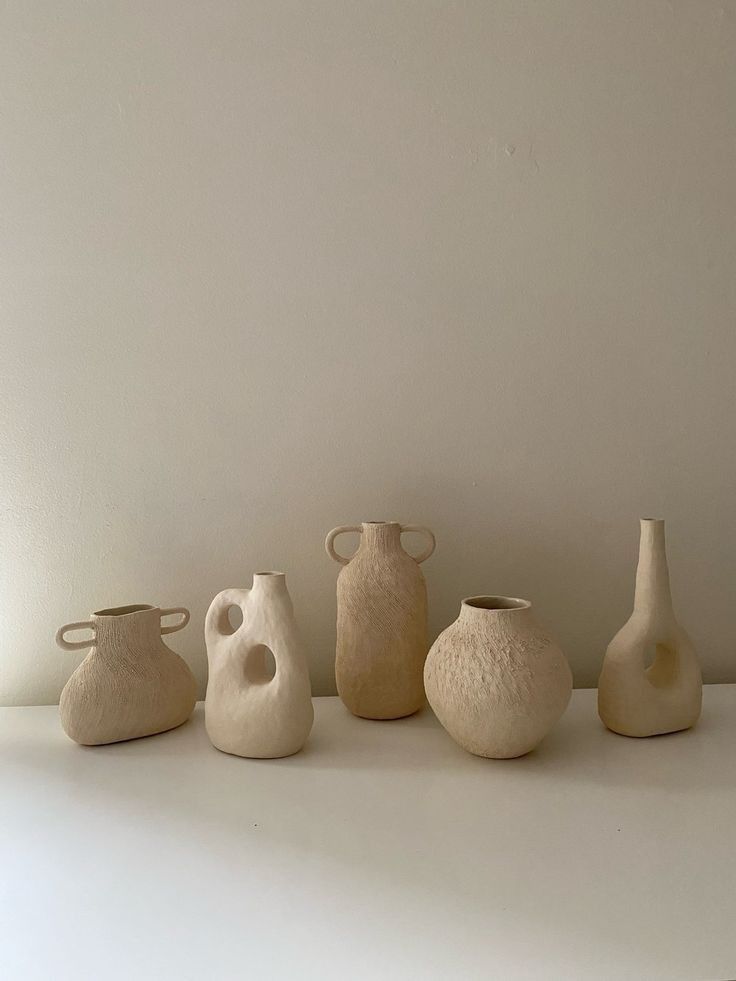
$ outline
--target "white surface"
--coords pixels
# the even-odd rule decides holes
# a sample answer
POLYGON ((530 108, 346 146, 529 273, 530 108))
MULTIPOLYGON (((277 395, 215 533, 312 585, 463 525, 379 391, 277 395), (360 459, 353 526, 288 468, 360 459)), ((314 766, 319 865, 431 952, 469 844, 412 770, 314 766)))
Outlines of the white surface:
POLYGON ((736 2, 730 0, 98 0, 4 0, 0 13, 0 704, 54 702, 79 658, 54 649, 55 628, 104 607, 135 603, 189 606, 193 624, 175 642, 203 683, 207 669, 201 629, 209 602, 224 587, 247 585, 258 569, 284 569, 305 636, 315 694, 334 693, 335 571, 321 544, 334 525, 381 518, 426 524, 437 533, 438 551, 426 564, 432 637, 455 619, 464 595, 526 596, 569 658, 578 685, 595 685, 606 645, 630 614, 640 516, 666 517, 676 610, 698 648, 707 681, 736 681, 733 634, 736 341, 736 2))
POLYGON ((81 749, 62 735, 54 707, 0 710, 0 870, 2 975, 9 980, 77 981, 271 978, 442 979, 723 979, 736 977, 736 788, 736 686, 706 687, 702 722, 694 732, 636 741, 607 732, 597 720, 594 691, 576 691, 566 717, 536 752, 516 761, 489 761, 469 756, 451 742, 429 711, 402 722, 378 723, 352 718, 337 699, 317 699, 314 731, 303 754, 281 761, 250 761, 217 753, 207 741, 200 707, 191 723, 170 734, 104 748, 81 749))

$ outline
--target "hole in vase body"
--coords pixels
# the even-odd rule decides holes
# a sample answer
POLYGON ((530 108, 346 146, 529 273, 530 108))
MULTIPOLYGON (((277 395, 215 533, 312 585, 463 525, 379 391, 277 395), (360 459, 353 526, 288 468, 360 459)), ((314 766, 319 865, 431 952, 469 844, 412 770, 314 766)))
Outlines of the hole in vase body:
POLYGON ((233 633, 243 624, 243 613, 241 607, 238 605, 231 605, 227 610, 227 626, 229 626, 229 632, 233 633))
POLYGON ((255 685, 268 683, 274 678, 276 671, 276 662, 272 651, 265 645, 258 645, 248 653, 245 664, 245 675, 248 682, 255 685))
POLYGON ((678 671, 678 660, 676 651, 663 644, 658 644, 645 652, 644 663, 647 680, 654 686, 658 688, 669 688, 676 682, 678 671))

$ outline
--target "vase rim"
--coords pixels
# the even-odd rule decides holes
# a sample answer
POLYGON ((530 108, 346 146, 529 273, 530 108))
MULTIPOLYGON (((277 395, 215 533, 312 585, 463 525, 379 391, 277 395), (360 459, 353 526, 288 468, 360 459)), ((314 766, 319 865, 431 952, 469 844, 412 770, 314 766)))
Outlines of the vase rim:
POLYGON ((396 521, 376 520, 370 521, 365 521, 361 523, 365 526, 384 525, 397 525, 400 523, 396 521))
POLYGON ((663 524, 665 519, 660 518, 648 517, 644 517, 640 519, 641 523, 656 524, 663 524))
POLYGON ((269 570, 265 571, 258 571, 253 573, 253 577, 284 577, 285 573, 281 571, 275 570, 269 570))
POLYGON ((133 604, 124 606, 103 609, 93 612, 92 616, 99 618, 118 618, 127 616, 131 616, 137 613, 154 611, 160 608, 147 604, 133 604))
POLYGON ((530 601, 521 598, 495 595, 477 595, 464 598, 461 603, 462 607, 478 610, 491 613, 507 612, 518 612, 530 609, 532 605, 530 601))

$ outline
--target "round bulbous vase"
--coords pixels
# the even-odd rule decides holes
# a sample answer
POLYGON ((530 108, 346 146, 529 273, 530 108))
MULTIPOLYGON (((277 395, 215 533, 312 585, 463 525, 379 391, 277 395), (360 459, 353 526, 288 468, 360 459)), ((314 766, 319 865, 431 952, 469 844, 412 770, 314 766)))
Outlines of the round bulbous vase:
POLYGON ((184 723, 192 713, 196 701, 197 687, 195 679, 186 662, 163 643, 161 635, 181 630, 189 622, 190 612, 183 607, 166 609, 140 604, 96 611, 89 620, 64 625, 57 631, 56 642, 66 652, 92 648, 69 679, 60 696, 60 711, 62 726, 71 740, 84 745, 99 745, 138 738, 166 731, 184 723), (81 641, 67 641, 65 633, 90 628, 94 637, 81 641), (166 626, 161 625, 162 618, 180 613, 180 622, 166 626))
POLYGON ((427 698, 440 723, 460 746, 472 754, 497 759, 520 757, 533 750, 561 717, 571 697, 572 677, 568 663, 562 652, 536 624, 529 601, 506 597, 480 596, 463 599, 459 618, 439 636, 431 648, 425 664, 424 679, 427 698))
POLYGON ((205 703, 205 723, 210 742, 222 752, 249 758, 278 758, 292 755, 301 750, 311 730, 314 716, 307 660, 283 572, 262 572, 254 574, 252 589, 226 589, 215 597, 206 616, 205 635, 209 665, 209 675, 205 703), (239 607, 244 621, 236 629, 231 626, 228 613, 231 607, 239 607), (274 664, 269 664, 269 650, 274 664))
POLYGON ((697 656, 689 637, 677 620, 673 609, 665 544, 664 520, 647 518, 640 521, 640 543, 633 613, 608 646, 598 684, 598 705, 600 718, 611 731, 631 737, 645 737, 679 731, 694 726, 700 716, 702 697, 702 681, 697 656))
POLYGON ((393 522, 367 522, 359 526, 341 526, 328 533, 325 544, 328 555, 344 566, 337 579, 337 613, 336 678, 338 693, 349 710, 358 717, 376 720, 396 719, 416 713, 424 705, 423 668, 428 649, 427 600, 426 584, 419 566, 435 549, 434 534, 424 527, 393 522), (334 539, 344 532, 360 532, 360 544, 353 556, 348 558, 334 551, 334 539), (426 549, 415 558, 403 549, 400 538, 404 532, 419 532, 429 540, 426 549))

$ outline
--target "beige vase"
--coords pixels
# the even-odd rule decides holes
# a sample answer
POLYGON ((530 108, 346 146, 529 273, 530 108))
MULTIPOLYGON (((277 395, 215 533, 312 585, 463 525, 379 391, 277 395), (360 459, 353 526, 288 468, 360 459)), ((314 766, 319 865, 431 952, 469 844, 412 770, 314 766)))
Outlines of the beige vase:
POLYGON ((417 712, 424 702, 423 669, 428 647, 426 586, 419 564, 431 555, 435 547, 434 535, 426 528, 394 522, 368 522, 358 526, 341 526, 328 533, 325 544, 328 554, 344 566, 337 580, 337 624, 336 677, 338 693, 351 712, 360 717, 378 720, 397 719, 417 712), (422 555, 413 558, 401 546, 401 534, 410 531, 422 533, 430 540, 422 555), (343 532, 357 532, 361 534, 359 548, 350 559, 335 552, 334 539, 343 532))
POLYGON ((206 616, 205 634, 209 664, 209 676, 205 704, 205 718, 208 735, 214 746, 224 752, 249 758, 274 758, 290 756, 302 748, 310 732, 314 717, 307 661, 283 572, 254 573, 252 589, 226 589, 215 597, 206 616), (243 621, 237 629, 231 626, 228 613, 232 606, 241 608, 243 621))
POLYGON ((99 745, 147 736, 177 727, 188 719, 196 703, 196 681, 188 665, 162 642, 161 635, 181 630, 189 621, 189 611, 184 608, 163 609, 147 605, 135 605, 101 610, 92 614, 89 620, 65 625, 57 631, 56 642, 65 651, 75 651, 92 647, 88 655, 73 673, 62 692, 60 700, 60 712, 63 729, 71 739, 83 745, 99 745), (90 640, 66 641, 65 633, 90 628, 94 633, 90 640), (162 627, 161 618, 181 613, 181 622, 162 627))
POLYGON ((425 665, 424 678, 428 701, 440 722, 456 742, 470 753, 488 758, 511 758, 523 755, 534 749, 562 715, 570 699, 572 684, 571 670, 562 652, 536 624, 529 601, 504 597, 481 596, 463 599, 459 618, 439 636, 431 648, 425 665))
POLYGON ((698 660, 690 639, 675 617, 672 602, 665 545, 664 520, 642 518, 633 614, 608 645, 599 681, 598 696, 599 714, 605 725, 614 732, 633 737, 644 737, 687 729, 696 723, 701 712, 702 682, 698 660))

